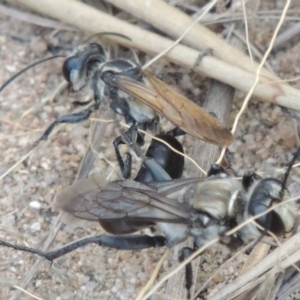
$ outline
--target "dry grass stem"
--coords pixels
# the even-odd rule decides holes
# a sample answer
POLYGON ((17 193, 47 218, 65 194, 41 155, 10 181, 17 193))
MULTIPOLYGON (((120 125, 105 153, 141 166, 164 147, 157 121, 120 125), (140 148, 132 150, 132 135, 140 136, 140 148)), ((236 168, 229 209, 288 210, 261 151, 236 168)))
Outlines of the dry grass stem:
MULTIPOLYGON (((80 2, 67 0, 61 0, 60 2, 45 0, 36 1, 32 0, 8 0, 14 4, 19 4, 43 14, 63 21, 86 31, 94 33, 105 31, 112 31, 128 36, 132 41, 112 36, 108 38, 114 40, 123 45, 135 48, 148 53, 156 54, 162 52, 173 44, 173 41, 120 20, 80 2)), ((215 51, 221 50, 224 56, 222 60, 212 56, 208 56, 204 57, 200 65, 195 68, 195 71, 202 73, 210 77, 248 93, 252 86, 255 79, 254 71, 250 72, 244 69, 247 64, 256 70, 257 64, 253 65, 247 56, 241 56, 240 51, 237 52, 230 46, 207 29, 202 32, 195 31, 191 38, 199 44, 203 43, 203 49, 211 48, 215 51), (243 64, 243 68, 236 66, 237 62, 243 64), (204 41, 214 42, 211 44, 204 44, 204 41), (243 57, 248 61, 250 63, 246 63, 243 57), (197 38, 201 35, 201 39, 197 38), (231 59, 227 59, 230 55, 231 59)), ((298 100, 299 91, 296 89, 287 85, 278 83, 269 85, 268 80, 276 80, 273 74, 262 70, 262 75, 267 73, 267 78, 261 77, 261 81, 257 85, 253 92, 253 95, 263 100, 297 110, 300 110, 300 104, 298 100)), ((183 45, 177 45, 166 54, 166 58, 182 66, 189 68, 193 67, 200 54, 198 51, 183 45)), ((161 5, 165 6, 173 11, 164 12, 164 24, 168 23, 165 19, 166 16, 170 16, 175 20, 173 8, 162 1, 150 1, 160 6, 149 7, 158 12, 161 5)), ((149 8, 144 6, 148 1, 135 2, 134 8, 145 11, 150 14, 149 8)), ((179 22, 183 28, 182 32, 192 23, 191 19, 184 15, 188 20, 188 24, 179 22)), ((118 1, 122 3, 130 3, 130 1, 118 1)), ((191 35, 195 27, 187 35, 191 35)), ((172 27, 171 23, 168 25, 172 27)))
MULTIPOLYGON (((165 1, 159 0, 152 0, 150 4, 145 1, 134 2, 118 0, 109 0, 109 2, 120 8, 149 23, 164 32, 176 38, 182 34, 194 21, 188 16, 174 6, 168 5, 165 1)), ((200 24, 196 24, 187 34, 182 41, 185 44, 200 51, 203 51, 208 48, 213 49, 215 56, 221 60, 230 64, 247 70, 254 73, 258 65, 252 62, 246 54, 231 46, 207 28, 200 24)), ((265 70, 263 74, 274 78, 274 75, 265 70)))
POLYGON ((161 52, 153 58, 143 66, 143 70, 147 68, 160 58, 164 56, 166 54, 173 48, 182 41, 182 40, 195 25, 207 14, 209 10, 210 10, 214 7, 217 2, 217 0, 214 0, 208 5, 207 6, 201 15, 193 22, 175 42, 169 47, 163 51, 161 52))

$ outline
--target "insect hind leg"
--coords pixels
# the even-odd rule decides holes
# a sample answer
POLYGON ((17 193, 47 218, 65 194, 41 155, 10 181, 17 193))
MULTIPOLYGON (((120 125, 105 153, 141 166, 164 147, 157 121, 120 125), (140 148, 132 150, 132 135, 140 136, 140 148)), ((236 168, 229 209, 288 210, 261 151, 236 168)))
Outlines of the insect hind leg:
POLYGON ((74 242, 54 251, 46 252, 33 248, 21 245, 9 243, 4 241, 0 240, 0 245, 24 252, 35 254, 44 258, 52 262, 53 260, 58 258, 64 255, 88 244, 94 243, 100 246, 122 250, 136 250, 147 249, 153 247, 162 247, 166 245, 166 238, 162 236, 134 235, 121 236, 117 236, 99 235, 101 236, 90 237, 79 240, 74 242))
MULTIPOLYGON (((191 299, 191 288, 193 284, 193 271, 191 262, 189 262, 185 267, 185 285, 187 292, 187 299, 191 299)), ((193 248, 187 247, 183 247, 180 251, 180 252, 178 256, 178 260, 180 263, 187 259, 195 252, 197 248, 191 249, 193 248)))

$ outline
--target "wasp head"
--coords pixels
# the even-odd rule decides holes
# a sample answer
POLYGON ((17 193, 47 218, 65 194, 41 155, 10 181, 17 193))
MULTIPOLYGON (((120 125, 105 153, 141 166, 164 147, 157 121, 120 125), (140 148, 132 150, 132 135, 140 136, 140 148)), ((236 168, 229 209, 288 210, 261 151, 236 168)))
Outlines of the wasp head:
POLYGON ((62 69, 63 75, 65 79, 69 84, 69 89, 72 91, 78 91, 85 87, 87 83, 99 66, 103 64, 106 60, 106 56, 103 48, 100 44, 92 43, 87 45, 82 45, 74 54, 69 57, 64 61, 62 69))

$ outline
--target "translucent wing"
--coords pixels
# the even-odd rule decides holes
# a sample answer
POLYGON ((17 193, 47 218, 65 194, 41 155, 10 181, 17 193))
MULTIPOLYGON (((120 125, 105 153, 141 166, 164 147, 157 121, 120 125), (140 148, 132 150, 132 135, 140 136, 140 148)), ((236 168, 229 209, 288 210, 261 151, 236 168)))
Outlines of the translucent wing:
MULTIPOLYGON (((168 198, 161 194, 164 194, 172 193, 186 185, 186 182, 182 183, 178 179, 178 186, 174 185, 174 181, 170 181, 168 189, 166 183, 161 183, 160 187, 158 182, 152 186, 129 180, 123 180, 108 182, 99 175, 95 175, 89 178, 80 180, 67 188, 58 194, 55 202, 55 206, 72 215, 79 218, 92 221, 119 220, 137 220, 153 222, 190 223, 190 213, 194 210, 188 204, 180 203, 174 200, 168 198), (161 189, 162 193, 158 193, 161 189)), ((188 182, 193 182, 198 179, 193 179, 188 182)))
POLYGON ((231 132, 215 118, 208 113, 196 104, 184 96, 178 93, 169 86, 149 72, 145 72, 146 77, 153 87, 149 87, 127 76, 116 75, 105 79, 108 83, 116 86, 127 93, 150 107, 163 116, 175 125, 194 137, 205 141, 211 143, 223 146, 229 145, 233 139, 231 132))

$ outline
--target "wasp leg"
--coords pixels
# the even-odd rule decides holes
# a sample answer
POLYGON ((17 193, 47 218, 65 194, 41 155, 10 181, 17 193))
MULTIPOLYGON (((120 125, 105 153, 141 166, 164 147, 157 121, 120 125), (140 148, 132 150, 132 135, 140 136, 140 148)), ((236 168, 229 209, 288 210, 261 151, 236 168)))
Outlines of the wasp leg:
POLYGON ((94 105, 89 108, 80 112, 72 114, 61 116, 56 119, 46 130, 42 136, 34 143, 33 147, 36 147, 43 140, 47 140, 49 136, 52 131, 58 124, 65 123, 78 123, 83 121, 89 118, 90 114, 99 108, 95 105, 94 105))
POLYGON ((163 236, 159 236, 137 235, 115 236, 99 235, 101 236, 90 237, 77 241, 62 247, 60 249, 48 252, 45 252, 38 249, 28 247, 21 245, 9 243, 4 241, 0 240, 0 245, 11 248, 21 251, 30 253, 35 254, 44 258, 51 261, 88 244, 94 243, 100 246, 123 250, 138 250, 145 249, 153 247, 162 247, 166 245, 166 238, 163 236))
POLYGON ((88 119, 92 112, 96 111, 99 107, 101 103, 101 98, 102 92, 100 88, 98 83, 99 77, 98 73, 96 73, 92 80, 92 86, 94 94, 94 99, 95 103, 92 106, 77 113, 70 114, 58 117, 46 130, 42 136, 34 143, 33 147, 36 147, 43 140, 47 140, 54 127, 61 123, 78 123, 88 119))
MULTIPOLYGON (((132 158, 131 153, 125 153, 126 157, 124 160, 119 150, 119 145, 125 143, 123 138, 124 137, 120 136, 115 139, 113 143, 118 163, 120 167, 122 174, 123 178, 127 179, 131 176, 132 158)), ((165 171, 163 167, 159 164, 152 158, 147 157, 147 153, 144 161, 143 159, 143 164, 151 174, 151 175, 155 181, 164 181, 172 179, 169 174, 165 171)), ((125 139, 126 137, 131 145, 136 139, 136 145, 141 146, 138 139, 139 136, 134 137, 134 135, 137 131, 136 126, 132 126, 125 134, 125 139)), ((142 139, 143 143, 145 141, 142 139)))
POLYGON ((119 149, 119 145, 121 144, 125 144, 121 135, 114 140, 113 144, 115 151, 117 160, 122 173, 123 178, 127 179, 130 177, 131 173, 132 157, 130 153, 127 153, 125 159, 123 159, 119 149))
MULTIPOLYGON (((190 299, 191 299, 191 289, 193 282, 193 274, 192 265, 193 264, 189 263, 185 266, 185 278, 186 284, 185 286, 187 290, 187 298, 190 299)), ((178 259, 180 263, 181 262, 182 262, 188 258, 194 253, 196 249, 193 249, 189 247, 185 247, 181 249, 178 259)))
POLYGON ((123 140, 125 139, 131 145, 136 142, 137 146, 142 146, 144 143, 144 138, 140 136, 139 135, 137 131, 137 125, 132 125, 129 129, 129 130, 125 132, 124 137, 120 136, 115 139, 113 143, 118 163, 120 167, 122 174, 123 178, 129 178, 131 174, 132 161, 132 157, 130 153, 126 153, 126 157, 127 158, 123 159, 119 149, 119 145, 127 143, 123 140))
POLYGON ((260 180, 262 180, 262 177, 257 174, 257 173, 249 171, 246 171, 243 176, 242 179, 242 184, 245 190, 248 191, 249 189, 255 181, 260 180))
POLYGON ((218 175, 223 173, 226 174, 227 174, 225 170, 221 165, 217 164, 212 164, 207 174, 207 177, 218 175))
POLYGON ((171 176, 165 171, 163 167, 152 158, 147 158, 143 163, 143 164, 147 169, 150 173, 155 181, 165 181, 172 180, 171 176))

